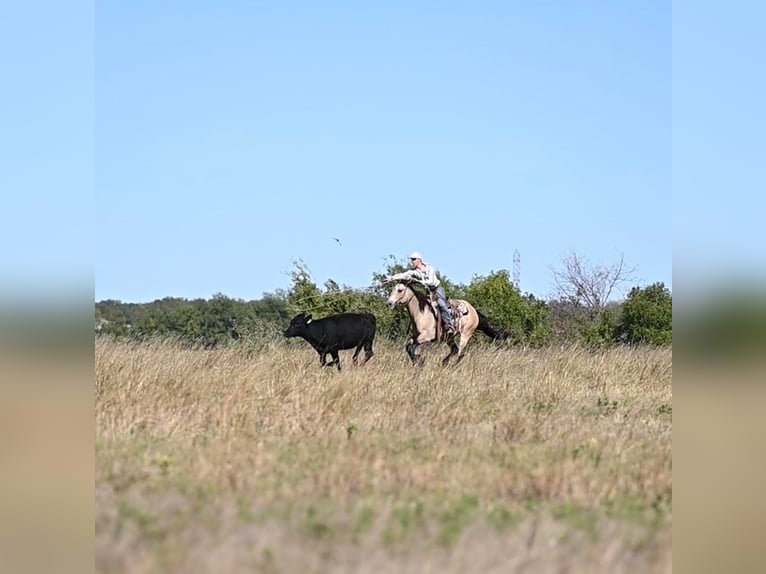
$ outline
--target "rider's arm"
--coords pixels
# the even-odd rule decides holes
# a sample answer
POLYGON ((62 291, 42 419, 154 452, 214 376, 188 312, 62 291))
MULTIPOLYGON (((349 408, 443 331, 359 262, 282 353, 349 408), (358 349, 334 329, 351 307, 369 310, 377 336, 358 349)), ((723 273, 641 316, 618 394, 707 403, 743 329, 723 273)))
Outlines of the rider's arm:
POLYGON ((387 280, 400 281, 406 281, 413 280, 422 281, 421 273, 417 270, 408 270, 403 272, 389 276, 387 280))
POLYGON ((421 277, 420 280, 422 284, 431 289, 439 288, 440 282, 436 274, 436 271, 434 267, 430 265, 426 265, 424 272, 420 273, 421 277))

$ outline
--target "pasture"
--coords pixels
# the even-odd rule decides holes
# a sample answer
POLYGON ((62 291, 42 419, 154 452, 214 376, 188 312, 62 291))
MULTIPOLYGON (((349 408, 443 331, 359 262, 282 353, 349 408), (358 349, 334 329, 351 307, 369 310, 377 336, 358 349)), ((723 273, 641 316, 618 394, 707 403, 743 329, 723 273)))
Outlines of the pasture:
POLYGON ((351 367, 347 352, 341 352, 345 370, 319 369, 315 349, 274 341, 256 352, 245 344, 217 350, 190 350, 168 341, 132 345, 99 338, 96 343, 96 571, 101 572, 224 572, 325 573, 566 571, 571 572, 670 572, 672 507, 672 350, 624 349, 590 352, 583 349, 497 350, 487 345, 472 345, 465 360, 457 366, 442 368, 443 345, 419 369, 412 367, 402 347, 376 342, 374 358, 364 367, 351 367))

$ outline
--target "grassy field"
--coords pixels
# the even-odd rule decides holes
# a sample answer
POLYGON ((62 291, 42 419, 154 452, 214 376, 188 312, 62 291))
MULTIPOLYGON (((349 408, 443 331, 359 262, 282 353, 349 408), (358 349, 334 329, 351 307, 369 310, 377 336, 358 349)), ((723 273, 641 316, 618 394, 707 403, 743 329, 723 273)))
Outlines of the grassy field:
POLYGON ((431 354, 421 369, 409 366, 402 348, 378 344, 375 357, 364 367, 351 367, 350 352, 341 353, 344 370, 319 369, 317 355, 305 342, 275 343, 257 352, 245 345, 219 350, 189 350, 170 342, 130 345, 99 338, 96 343, 96 568, 98 572, 272 572, 276 573, 395 572, 670 572, 672 547, 672 355, 670 350, 613 350, 593 353, 582 349, 504 350, 474 347, 460 366, 444 369, 438 364, 446 346, 431 354))

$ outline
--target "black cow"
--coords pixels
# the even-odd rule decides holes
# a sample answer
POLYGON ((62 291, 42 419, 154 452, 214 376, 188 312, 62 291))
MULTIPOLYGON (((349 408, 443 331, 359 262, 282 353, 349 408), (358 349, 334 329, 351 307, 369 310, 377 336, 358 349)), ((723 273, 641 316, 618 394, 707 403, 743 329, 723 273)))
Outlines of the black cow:
POLYGON ((294 317, 284 334, 287 337, 303 337, 320 355, 321 367, 337 365, 337 370, 341 370, 338 351, 356 347, 352 360, 356 366, 359 352, 363 347, 365 351, 365 363, 374 355, 372 348, 376 327, 376 319, 374 315, 367 313, 342 313, 320 319, 314 320, 310 314, 301 313, 294 317), (334 360, 327 364, 326 357, 329 352, 334 360))

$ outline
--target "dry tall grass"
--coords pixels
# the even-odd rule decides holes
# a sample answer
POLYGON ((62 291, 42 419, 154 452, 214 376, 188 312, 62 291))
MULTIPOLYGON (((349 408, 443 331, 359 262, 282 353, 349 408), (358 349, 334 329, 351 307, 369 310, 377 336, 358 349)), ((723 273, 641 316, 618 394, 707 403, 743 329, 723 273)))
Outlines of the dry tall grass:
POLYGON ((443 369, 437 364, 447 348, 439 349, 420 370, 409 366, 402 348, 378 344, 375 357, 364 367, 352 368, 349 356, 342 352, 343 372, 319 368, 316 353, 307 346, 276 343, 257 352, 242 346, 217 350, 188 350, 169 342, 134 345, 99 339, 96 344, 96 564, 98 572, 427 572, 565 571, 570 572, 669 572, 671 568, 672 464, 672 358, 670 350, 492 350, 476 346, 459 366, 443 369))

